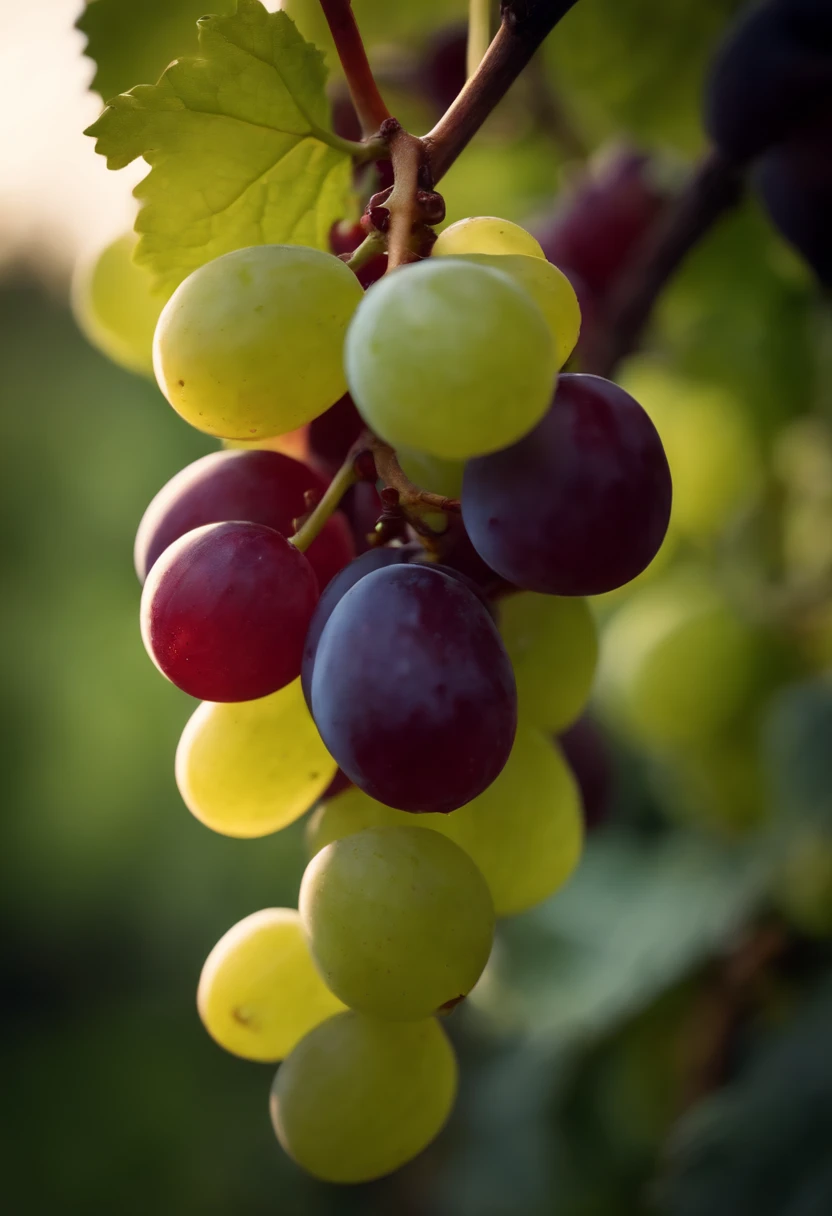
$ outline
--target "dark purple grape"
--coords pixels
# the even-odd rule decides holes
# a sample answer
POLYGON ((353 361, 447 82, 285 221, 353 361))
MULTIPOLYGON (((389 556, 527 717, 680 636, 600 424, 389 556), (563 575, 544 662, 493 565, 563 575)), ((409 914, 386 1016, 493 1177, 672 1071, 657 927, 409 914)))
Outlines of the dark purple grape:
MULTIPOLYGON (((667 207, 669 196, 657 186, 651 175, 651 163, 648 157, 628 148, 621 148, 609 154, 565 193, 552 220, 534 231, 547 258, 572 278, 572 271, 591 293, 601 296, 608 290, 648 231, 667 207)), ((582 306, 582 331, 585 325, 582 306)))
POLYGON ((417 84, 429 102, 435 106, 439 114, 444 113, 451 105, 466 82, 467 68, 467 23, 458 23, 440 30, 432 36, 423 49, 416 73, 417 84))
POLYGON ((740 14, 715 56, 705 90, 705 128, 719 149, 731 160, 746 161, 798 132, 805 123, 832 111, 832 8, 827 0, 771 0, 740 14))
POLYGON ((562 374, 549 412, 533 431, 512 447, 467 462, 462 497, 463 518, 474 547, 486 563, 511 583, 524 589, 556 595, 593 595, 609 591, 630 581, 650 563, 661 545, 670 518, 671 478, 661 441, 649 417, 632 397, 613 383, 595 375, 562 374))
POLYGON ((351 448, 366 427, 348 392, 308 426, 308 440, 310 459, 328 477, 332 477, 338 471, 351 448))
POLYGON ((352 787, 352 783, 346 775, 339 769, 337 769, 335 775, 329 785, 320 798, 320 802, 325 802, 334 798, 339 794, 352 787))
POLYGON ((413 812, 450 812, 478 795, 496 778, 509 756, 516 729, 516 692, 512 668, 495 626, 479 600, 462 584, 436 568, 399 563, 366 575, 345 594, 333 611, 319 639, 312 680, 312 712, 326 746, 343 771, 355 784, 386 805, 413 812))
POLYGON ((585 824, 588 830, 596 829, 607 819, 612 788, 612 767, 609 749, 605 736, 593 718, 584 715, 565 731, 556 738, 574 775, 580 790, 585 824))
POLYGON ((317 579, 307 558, 274 529, 255 523, 226 522, 207 525, 185 534, 166 549, 149 574, 142 596, 141 622, 144 644, 159 669, 175 684, 193 697, 216 702, 235 702, 256 699, 275 692, 299 676, 304 640, 318 597, 317 579))
POLYGON ((794 246, 812 268, 822 284, 832 289, 832 120, 768 152, 758 163, 754 174, 755 185, 773 222, 785 239, 794 246))
POLYGON ((370 482, 362 481, 348 490, 341 502, 341 509, 349 524, 356 552, 360 554, 367 551, 371 546, 369 538, 383 510, 383 505, 375 485, 370 482))
POLYGON ((408 551, 403 547, 369 549, 340 571, 321 594, 311 620, 304 644, 301 673, 303 693, 311 709, 312 672, 319 639, 333 611, 344 595, 359 581, 367 575, 386 566, 407 562, 408 551))
MULTIPOLYGON (((136 570, 141 583, 167 546, 186 533, 205 524, 233 520, 263 524, 288 537, 294 532, 293 521, 307 512, 304 495, 308 490, 321 497, 328 482, 303 463, 281 453, 268 450, 231 450, 209 454, 183 469, 163 487, 148 506, 138 529, 134 554, 136 570)), ((306 554, 322 588, 353 558, 354 550, 347 520, 339 512, 329 520, 306 554)))

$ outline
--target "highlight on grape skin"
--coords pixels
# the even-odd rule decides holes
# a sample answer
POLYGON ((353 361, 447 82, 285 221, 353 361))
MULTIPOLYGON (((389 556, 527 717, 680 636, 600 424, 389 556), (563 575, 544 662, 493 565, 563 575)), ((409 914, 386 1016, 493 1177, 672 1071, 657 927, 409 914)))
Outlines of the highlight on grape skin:
POLYGON ((250 914, 227 931, 211 951, 201 972, 197 993, 197 1008, 206 1030, 225 1050, 249 1060, 276 1061, 283 1059, 310 1030, 345 1008, 325 986, 311 961, 297 911, 285 908, 271 908, 250 914))
POLYGON ((228 253, 195 270, 176 290, 160 316, 154 340, 153 363, 159 386, 174 408, 196 428, 229 439, 256 439, 290 431, 320 415, 347 390, 342 365, 341 350, 348 324, 363 294, 354 274, 338 258, 304 246, 260 245, 228 253))
POLYGON ((308 560, 276 530, 258 524, 229 522, 208 525, 192 530, 170 545, 153 567, 142 591, 141 628, 147 652, 164 675, 190 695, 206 700, 235 702, 261 698, 282 688, 300 675, 304 637, 318 598, 318 582, 308 560))

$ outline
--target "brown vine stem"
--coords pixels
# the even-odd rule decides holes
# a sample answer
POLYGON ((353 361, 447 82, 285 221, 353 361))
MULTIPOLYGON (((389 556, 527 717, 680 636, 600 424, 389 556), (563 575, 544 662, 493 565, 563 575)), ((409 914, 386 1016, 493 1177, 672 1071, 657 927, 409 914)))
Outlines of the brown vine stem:
POLYGON ((415 255, 411 252, 411 239, 416 213, 416 194, 418 187, 419 171, 423 162, 423 146, 421 140, 406 131, 392 118, 382 126, 381 133, 387 137, 393 171, 394 186, 389 198, 384 205, 390 216, 388 235, 388 272, 414 259, 415 255))
POLYGON ((352 99, 365 136, 372 136, 390 116, 388 109, 380 93, 369 64, 363 42, 351 6, 351 0, 320 0, 321 6, 331 32, 346 78, 352 99))
POLYGON ((744 185, 741 167, 724 160, 716 151, 710 151, 696 166, 675 205, 654 227, 629 264, 621 273, 597 328, 597 338, 583 361, 583 370, 608 377, 612 374, 620 360, 634 350, 661 291, 691 250, 718 220, 740 200, 744 185))
POLYGON ((423 139, 435 183, 444 175, 531 59, 535 52, 558 22, 578 0, 502 0, 500 27, 475 73, 468 81, 448 111, 423 139))
POLYGON ((369 446, 374 458, 379 479, 398 492, 400 505, 407 515, 409 509, 419 514, 429 511, 457 514, 461 512, 461 504, 458 499, 450 498, 422 490, 407 478, 400 466, 393 448, 374 436, 370 440, 369 446))

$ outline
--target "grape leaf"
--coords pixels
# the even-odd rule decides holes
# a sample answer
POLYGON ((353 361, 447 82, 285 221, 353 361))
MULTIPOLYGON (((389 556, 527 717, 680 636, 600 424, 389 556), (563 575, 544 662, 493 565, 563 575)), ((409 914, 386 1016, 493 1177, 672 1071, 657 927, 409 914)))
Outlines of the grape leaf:
MULTIPOLYGON (((195 24, 206 8, 206 0, 144 0, 141 5, 132 0, 89 0, 76 25, 87 37, 86 55, 95 62, 96 71, 90 87, 107 100, 140 82, 155 82, 174 57, 187 50, 192 43, 195 24)), ((225 14, 234 10, 233 0, 210 0, 212 11, 225 14)))
POLYGON ((351 158, 328 128, 328 104, 324 90, 326 74, 321 53, 304 39, 284 12, 269 14, 257 0, 239 0, 235 15, 203 17, 198 23, 200 57, 186 57, 171 64, 156 85, 142 85, 114 98, 87 133, 97 138, 96 150, 107 158, 108 168, 119 169, 142 155, 152 169, 133 192, 142 204, 135 227, 140 236, 135 259, 155 275, 158 287, 170 290, 198 266, 233 249, 261 243, 290 243, 326 248, 330 227, 349 210, 351 158))

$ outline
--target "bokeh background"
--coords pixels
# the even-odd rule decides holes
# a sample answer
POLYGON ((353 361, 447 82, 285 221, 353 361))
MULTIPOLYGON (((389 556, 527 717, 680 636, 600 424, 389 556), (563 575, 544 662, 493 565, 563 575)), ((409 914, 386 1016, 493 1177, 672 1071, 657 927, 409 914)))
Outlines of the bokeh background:
MULTIPOLYGON (((580 737, 595 786, 586 856, 575 879, 546 906, 502 925, 493 962, 475 997, 448 1020, 462 1060, 463 1091, 451 1124, 427 1153, 391 1179, 354 1189, 322 1186, 301 1175, 276 1146, 265 1110, 271 1069, 225 1056, 200 1028, 193 997, 203 957, 227 927, 255 908, 294 902, 304 861, 302 824, 261 841, 235 841, 209 833, 181 806, 172 775, 174 747, 193 703, 157 676, 139 641, 132 538, 147 501, 176 470, 214 446, 176 417, 150 381, 121 370, 88 345, 69 313, 69 279, 78 258, 130 225, 137 169, 109 175, 81 131, 100 111, 75 0, 0 0, 0 336, 2 592, 2 955, 0 1002, 3 1192, 10 1213, 326 1216, 351 1213, 450 1216, 827 1216, 832 1209, 832 690, 832 321, 810 273, 774 232, 753 193, 699 246, 665 294, 641 353, 619 375, 652 414, 667 445, 677 491, 670 537, 650 573, 596 606, 605 642, 591 721, 580 737)), ((581 0, 442 186, 450 218, 497 213, 545 232, 590 172, 603 181, 611 143, 640 150, 640 190, 671 195, 704 145, 699 107, 706 64, 738 5, 734 0, 581 0)), ((431 126, 448 69, 437 72, 436 35, 465 14, 461 0, 355 0, 391 107, 415 131, 431 126)), ((93 0, 125 47, 101 88, 107 94, 155 77, 173 55, 194 49, 190 28, 205 2, 93 0)), ((313 36, 316 6, 297 1, 288 7, 313 36)))

